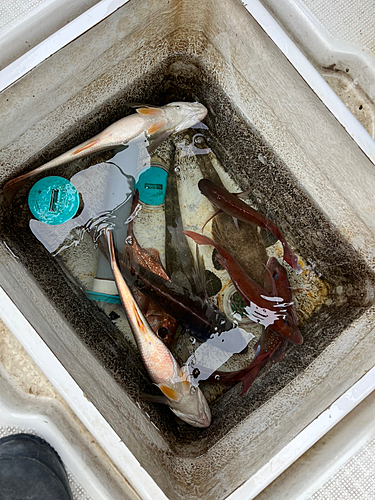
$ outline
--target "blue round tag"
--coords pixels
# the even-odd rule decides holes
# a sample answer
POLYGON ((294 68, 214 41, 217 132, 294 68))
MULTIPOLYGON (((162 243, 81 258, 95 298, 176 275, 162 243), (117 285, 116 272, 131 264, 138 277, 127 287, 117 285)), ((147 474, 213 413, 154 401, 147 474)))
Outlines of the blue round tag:
POLYGON ((35 218, 44 223, 51 225, 57 225, 66 222, 74 217, 78 210, 80 202, 78 191, 73 184, 63 177, 53 176, 49 176, 40 180, 34 184, 29 193, 28 200, 29 207, 35 218))

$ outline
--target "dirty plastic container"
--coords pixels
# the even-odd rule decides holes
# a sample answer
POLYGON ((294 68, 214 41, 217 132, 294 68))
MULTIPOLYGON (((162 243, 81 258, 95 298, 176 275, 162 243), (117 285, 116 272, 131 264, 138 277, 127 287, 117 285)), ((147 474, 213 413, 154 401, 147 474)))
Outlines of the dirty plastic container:
MULTIPOLYGON (((146 102, 160 104, 177 99, 201 101, 209 110, 205 121, 212 136, 212 147, 223 166, 243 190, 252 188, 252 201, 265 215, 271 212, 274 220, 311 268, 330 284, 328 300, 303 328, 304 344, 287 352, 282 363, 260 377, 244 397, 236 386, 212 404, 213 424, 204 431, 179 427, 165 408, 138 399, 147 387, 148 379, 134 353, 107 318, 87 298, 78 283, 68 278, 18 217, 22 202, 1 210, 0 284, 77 382, 83 392, 107 420, 122 441, 157 484, 160 498, 223 500, 253 476, 374 366, 375 225, 373 199, 375 188, 375 167, 354 140, 363 130, 356 128, 351 136, 319 97, 326 98, 327 88, 312 90, 276 44, 280 45, 288 55, 296 52, 269 17, 264 28, 255 19, 238 0, 185 0, 170 2, 137 0, 124 5, 40 64, 0 95, 0 115, 3 131, 0 149, 1 183, 37 166, 89 138, 131 111, 126 102, 146 102)), ((142 484, 135 487, 146 497, 142 484)))

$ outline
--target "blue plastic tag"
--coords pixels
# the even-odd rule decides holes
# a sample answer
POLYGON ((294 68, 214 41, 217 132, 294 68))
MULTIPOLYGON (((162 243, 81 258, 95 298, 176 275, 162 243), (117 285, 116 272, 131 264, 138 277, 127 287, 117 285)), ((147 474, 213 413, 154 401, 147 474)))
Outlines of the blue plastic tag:
POLYGON ((79 195, 74 185, 65 178, 56 176, 49 176, 40 180, 34 184, 29 193, 28 200, 29 207, 34 217, 44 223, 51 225, 57 225, 62 224, 73 218, 78 210, 80 202, 79 195))
POLYGON ((160 205, 164 203, 168 174, 167 171, 159 167, 150 167, 141 173, 134 188, 139 190, 139 200, 148 205, 160 205))

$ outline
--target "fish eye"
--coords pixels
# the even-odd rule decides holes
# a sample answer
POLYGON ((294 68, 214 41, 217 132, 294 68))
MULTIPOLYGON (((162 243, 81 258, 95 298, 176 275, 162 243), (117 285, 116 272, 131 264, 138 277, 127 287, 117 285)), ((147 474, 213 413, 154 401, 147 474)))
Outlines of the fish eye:
POLYGON ((176 104, 175 109, 180 109, 180 107, 181 106, 177 105, 176 104))
POLYGON ((162 327, 158 329, 158 336, 163 339, 165 339, 169 333, 169 331, 167 327, 162 327))

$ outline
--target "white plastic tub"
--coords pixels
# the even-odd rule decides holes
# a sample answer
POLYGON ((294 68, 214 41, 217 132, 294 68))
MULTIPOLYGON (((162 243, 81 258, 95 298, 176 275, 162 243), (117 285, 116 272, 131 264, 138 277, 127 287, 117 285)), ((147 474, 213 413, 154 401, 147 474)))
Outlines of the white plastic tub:
MULTIPOLYGON (((62 149, 66 140, 77 141, 74 124, 92 122, 97 113, 112 112, 107 103, 115 102, 124 87, 137 92, 136 81, 147 99, 147 88, 141 85, 143 77, 159 65, 168 67, 168 76, 184 83, 200 65, 208 70, 247 124, 257 130, 285 164, 296 187, 306 194, 312 205, 328 222, 363 268, 361 285, 351 282, 347 292, 359 309, 320 354, 292 380, 253 412, 247 413, 245 400, 233 399, 243 413, 243 419, 223 432, 227 415, 218 416, 211 435, 205 434, 208 445, 197 455, 189 443, 174 445, 154 428, 132 399, 132 393, 118 383, 64 316, 64 303, 59 311, 30 268, 25 268, 23 257, 9 234, 3 237, 6 244, 1 250, 0 284, 19 309, 11 307, 4 294, 2 317, 142 498, 236 498, 252 498, 367 395, 373 389, 374 373, 370 370, 375 362, 371 347, 374 335, 374 202, 375 173, 369 158, 374 159, 374 142, 257 1, 245 6, 234 0, 217 3, 209 1, 175 1, 168 5, 139 1, 124 5, 102 2, 35 49, 0 73, 3 91, 0 95, 4 133, 0 155, 4 162, 1 179, 15 176, 27 159, 67 130, 72 132, 50 146, 62 149), (25 328, 23 314, 33 326, 25 328)), ((211 121, 215 104, 203 91, 212 107, 211 121)), ((292 238, 299 228, 291 227, 292 238)), ((84 325, 77 324, 77 331, 84 330, 84 325)))

